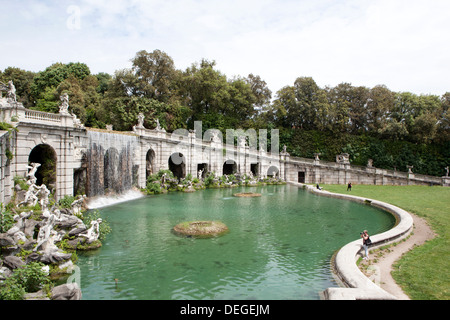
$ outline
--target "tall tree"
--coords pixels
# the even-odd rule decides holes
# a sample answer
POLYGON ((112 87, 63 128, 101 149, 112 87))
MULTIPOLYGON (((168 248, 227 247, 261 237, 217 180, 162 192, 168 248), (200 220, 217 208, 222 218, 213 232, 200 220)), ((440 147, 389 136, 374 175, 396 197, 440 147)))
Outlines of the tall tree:
POLYGON ((15 67, 7 67, 2 74, 0 70, 0 82, 7 83, 12 80, 16 89, 16 95, 17 101, 21 102, 27 108, 33 106, 34 102, 31 90, 35 73, 30 71, 26 71, 15 67))
POLYGON ((249 74, 245 80, 249 84, 255 98, 256 99, 255 104, 255 108, 258 110, 263 111, 267 109, 271 101, 272 96, 272 92, 268 87, 266 82, 258 75, 249 74))
POLYGON ((155 50, 150 53, 144 50, 140 50, 132 60, 132 70, 139 81, 135 90, 136 94, 144 96, 148 98, 164 102, 168 102, 171 95, 171 89, 176 73, 175 67, 172 58, 165 53, 159 50, 155 50))
POLYGON ((395 94, 384 85, 377 85, 370 90, 367 105, 367 122, 368 130, 374 133, 376 133, 383 130, 386 124, 387 117, 389 113, 392 109, 394 105, 395 94))

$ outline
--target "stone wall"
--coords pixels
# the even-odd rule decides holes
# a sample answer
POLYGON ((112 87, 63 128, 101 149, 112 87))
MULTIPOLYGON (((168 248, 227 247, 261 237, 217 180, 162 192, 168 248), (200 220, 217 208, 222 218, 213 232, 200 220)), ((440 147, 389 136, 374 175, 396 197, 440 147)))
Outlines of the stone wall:
MULTIPOLYGON (((31 152, 38 146, 45 146, 54 151, 56 163, 56 179, 55 183, 56 199, 69 195, 73 195, 81 190, 89 193, 89 188, 80 185, 89 180, 88 156, 90 148, 89 131, 99 131, 106 136, 112 136, 106 147, 110 148, 122 141, 113 137, 125 135, 133 136, 137 142, 128 155, 132 168, 133 184, 138 187, 145 187, 147 174, 169 169, 169 158, 182 166, 177 169, 182 176, 191 175, 196 178, 200 169, 205 172, 214 172, 220 176, 224 174, 224 167, 229 173, 250 174, 261 176, 276 175, 286 181, 316 184, 346 184, 350 182, 354 184, 393 185, 421 184, 428 185, 450 185, 450 177, 434 177, 414 174, 410 167, 410 172, 401 172, 381 169, 373 167, 369 164, 365 167, 350 165, 348 154, 337 155, 336 162, 321 161, 318 155, 313 159, 290 157, 286 151, 272 153, 251 147, 241 135, 236 144, 223 144, 221 134, 211 129, 206 131, 202 137, 198 137, 195 130, 181 130, 175 134, 168 133, 159 126, 153 130, 143 128, 143 115, 141 115, 138 125, 134 127, 132 132, 117 132, 112 130, 86 129, 74 115, 70 114, 67 103, 61 105, 59 114, 48 113, 26 109, 19 103, 10 99, 0 98, 0 119, 17 127, 18 131, 13 133, 12 139, 6 139, 6 133, 1 133, 2 149, 0 179, 1 183, 0 198, 7 203, 11 196, 12 180, 13 176, 26 177, 31 152), (15 157, 8 163, 5 156, 6 143, 10 143, 10 148, 15 157)), ((278 140, 271 144, 278 150, 278 140)))
POLYGON ((328 162, 315 159, 295 158, 291 157, 287 159, 287 172, 286 181, 314 184, 346 184, 350 183, 355 184, 380 185, 444 185, 446 180, 445 177, 438 177, 416 174, 412 173, 412 168, 407 172, 396 171, 377 168, 370 166, 365 167, 352 165, 347 161, 338 160, 337 162, 328 162))

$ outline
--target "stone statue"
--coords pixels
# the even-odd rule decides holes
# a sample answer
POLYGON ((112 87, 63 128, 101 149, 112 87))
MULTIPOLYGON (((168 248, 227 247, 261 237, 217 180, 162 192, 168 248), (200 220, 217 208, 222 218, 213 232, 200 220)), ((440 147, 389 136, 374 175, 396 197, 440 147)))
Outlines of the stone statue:
POLYGON ((84 128, 85 128, 84 124, 82 124, 81 120, 77 118, 78 117, 74 114, 72 115, 73 119, 74 127, 83 129, 84 128))
POLYGON ((211 140, 216 143, 220 143, 221 141, 221 139, 219 135, 220 131, 218 130, 212 130, 211 133, 212 133, 212 137, 211 140))
POLYGON ((20 202, 17 206, 18 207, 22 205, 26 205, 35 206, 37 203, 39 199, 38 200, 37 194, 39 190, 39 189, 34 183, 30 185, 26 193, 25 194, 24 201, 20 202))
POLYGON ((16 89, 14 85, 12 80, 11 79, 8 83, 8 85, 3 84, 5 83, 0 82, 0 89, 1 91, 5 91, 7 92, 6 97, 9 101, 16 102, 16 89))
POLYGON ((15 240, 16 242, 21 241, 26 242, 25 229, 26 226, 25 221, 27 219, 33 214, 33 210, 28 212, 23 212, 19 214, 14 216, 13 218, 16 222, 16 224, 11 228, 7 231, 7 235, 12 236, 15 240))
POLYGON ((8 85, 7 98, 15 102, 16 102, 16 89, 14 85, 12 80, 11 79, 8 83, 8 85))
POLYGON ((77 200, 73 201, 72 205, 72 211, 74 215, 79 215, 81 213, 81 209, 84 201, 86 197, 86 195, 82 195, 84 196, 80 196, 77 200))
POLYGON ((43 184, 39 187, 37 187, 38 190, 37 194, 41 207, 43 211, 48 211, 49 198, 50 192, 45 184, 43 184))
POLYGON ((29 184, 35 184, 37 180, 35 176, 36 173, 38 169, 41 165, 42 164, 36 163, 30 163, 30 165, 26 167, 30 170, 29 171, 27 174, 28 181, 26 182, 29 184))
POLYGON ((59 113, 64 114, 68 114, 69 102, 69 97, 67 93, 62 94, 60 97, 61 102, 62 102, 60 106, 59 113))
POLYGON ((204 169, 200 169, 202 170, 199 170, 197 176, 200 181, 202 178, 203 173, 204 169))
POLYGON ((239 136, 238 139, 238 145, 241 147, 245 147, 246 145, 246 137, 244 136, 239 136))
POLYGON ((138 118, 138 122, 137 127, 140 128, 144 128, 144 121, 145 117, 143 113, 139 113, 138 118))
POLYGON ((449 166, 448 166, 444 169, 446 169, 446 177, 450 176, 449 175, 449 166))
POLYGON ((99 227, 99 226, 102 221, 102 220, 100 217, 99 219, 92 221, 91 222, 91 226, 88 230, 83 233, 82 232, 79 236, 85 237, 87 239, 87 243, 89 244, 97 240, 100 234, 99 227))
POLYGON ((45 245, 49 239, 54 226, 56 222, 56 216, 52 213, 48 219, 47 218, 47 223, 43 226, 40 229, 38 234, 37 243, 36 247, 33 250, 35 253, 43 244, 45 248, 45 245))
POLYGON ((155 130, 157 131, 161 131, 163 132, 167 131, 165 129, 161 127, 159 120, 160 119, 156 119, 156 126, 155 130))

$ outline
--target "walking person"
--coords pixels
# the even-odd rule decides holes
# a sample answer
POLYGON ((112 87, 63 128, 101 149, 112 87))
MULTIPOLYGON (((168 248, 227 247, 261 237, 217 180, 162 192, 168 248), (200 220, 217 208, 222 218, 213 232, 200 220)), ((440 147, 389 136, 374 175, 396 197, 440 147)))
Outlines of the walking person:
POLYGON ((365 257, 362 259, 366 260, 369 259, 368 251, 368 247, 371 243, 371 241, 368 233, 367 230, 365 230, 361 233, 361 237, 363 240, 363 247, 365 251, 365 257))
POLYGON ((350 181, 348 184, 347 191, 351 191, 352 185, 350 181))

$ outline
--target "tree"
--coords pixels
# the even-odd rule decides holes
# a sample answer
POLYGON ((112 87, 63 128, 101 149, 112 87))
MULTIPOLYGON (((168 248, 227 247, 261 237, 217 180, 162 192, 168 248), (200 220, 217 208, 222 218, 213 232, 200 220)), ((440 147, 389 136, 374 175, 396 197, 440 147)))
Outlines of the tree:
POLYGON ((437 126, 437 130, 439 133, 436 138, 437 141, 443 143, 441 142, 446 142, 450 141, 450 92, 446 92, 441 98, 441 107, 439 111, 440 114, 439 114, 437 126))
POLYGON ((82 80, 90 74, 89 66, 83 63, 70 63, 66 64, 60 63, 55 63, 43 71, 38 73, 35 77, 31 89, 32 95, 36 102, 35 107, 36 109, 50 112, 58 112, 59 97, 59 93, 57 89, 63 81, 70 77, 74 79, 82 80))
POLYGON ((394 104, 394 100, 395 96, 393 92, 389 90, 386 86, 382 85, 378 85, 371 89, 369 93, 367 104, 367 126, 369 131, 373 133, 377 133, 382 130, 386 124, 387 116, 392 109, 394 104))
POLYGON ((327 99, 326 91, 320 88, 312 78, 308 77, 300 77, 295 80, 294 86, 288 86, 283 88, 277 92, 277 98, 274 102, 273 113, 279 124, 287 128, 317 129, 322 130, 330 129, 329 117, 330 106, 327 99))
POLYGON ((255 107, 259 110, 263 111, 267 109, 270 103, 272 97, 272 93, 268 87, 266 81, 262 80, 260 76, 251 74, 249 74, 245 80, 249 84, 255 98, 256 99, 255 103, 255 107))
POLYGON ((135 88, 135 94, 144 96, 148 98, 164 102, 168 102, 171 95, 171 89, 175 76, 176 72, 172 58, 165 53, 159 50, 155 50, 149 54, 145 49, 137 53, 134 59, 132 59, 132 70, 137 79, 137 88, 135 88))
POLYGON ((342 83, 335 87, 328 90, 329 104, 334 107, 334 111, 337 115, 337 120, 339 124, 340 131, 345 131, 353 133, 363 132, 367 130, 367 115, 366 108, 368 99, 369 89, 365 87, 354 87, 347 83, 342 83))
POLYGON ((34 72, 28 71, 23 70, 15 67, 7 67, 2 74, 0 70, 0 82, 7 83, 12 80, 16 89, 16 93, 17 101, 21 102, 27 108, 33 106, 34 102, 32 95, 31 88, 35 74, 34 72))

